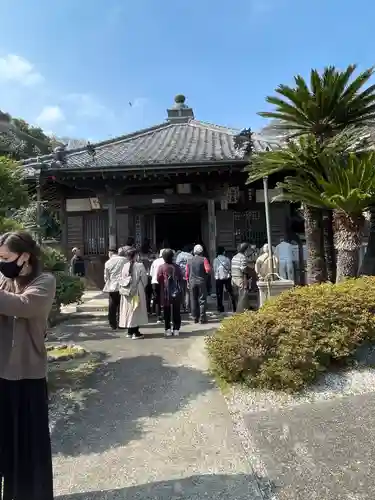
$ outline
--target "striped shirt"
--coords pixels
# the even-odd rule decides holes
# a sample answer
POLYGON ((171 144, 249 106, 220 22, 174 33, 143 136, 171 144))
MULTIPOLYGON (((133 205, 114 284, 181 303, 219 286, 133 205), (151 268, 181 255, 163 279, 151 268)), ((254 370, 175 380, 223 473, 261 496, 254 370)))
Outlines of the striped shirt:
POLYGON ((231 266, 232 280, 237 286, 242 287, 244 283, 243 277, 246 269, 248 265, 248 261, 246 257, 243 253, 237 253, 232 259, 231 266))

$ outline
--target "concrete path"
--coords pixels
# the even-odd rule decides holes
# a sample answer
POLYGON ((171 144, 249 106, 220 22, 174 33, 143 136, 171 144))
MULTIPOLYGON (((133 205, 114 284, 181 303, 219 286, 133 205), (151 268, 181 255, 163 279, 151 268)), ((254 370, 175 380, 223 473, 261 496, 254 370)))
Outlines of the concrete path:
POLYGON ((218 324, 199 325, 183 324, 184 334, 179 338, 164 339, 162 326, 151 325, 144 329, 147 339, 138 341, 127 340, 123 333, 109 331, 104 316, 98 313, 93 317, 79 317, 59 326, 57 331, 61 340, 77 342, 90 350, 103 353, 104 365, 86 381, 84 389, 78 393, 66 394, 61 403, 61 410, 52 432, 54 456, 56 498, 60 500, 178 500, 218 500, 222 499, 249 500, 261 500, 259 484, 253 476, 239 439, 234 432, 224 399, 206 371, 207 367, 204 351, 204 336, 218 324))
POLYGON ((246 416, 245 421, 254 440, 275 486, 279 500, 373 500, 375 496, 375 465, 374 452, 375 430, 375 393, 359 394, 327 401, 308 403, 286 409, 255 412, 246 416))

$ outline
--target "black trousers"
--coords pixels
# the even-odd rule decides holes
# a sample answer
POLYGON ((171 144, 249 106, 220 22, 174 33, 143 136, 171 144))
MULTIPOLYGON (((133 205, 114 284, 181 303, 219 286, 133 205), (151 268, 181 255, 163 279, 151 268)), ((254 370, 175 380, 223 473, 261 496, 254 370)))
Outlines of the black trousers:
POLYGON ((174 299, 171 304, 164 307, 164 318, 165 330, 171 329, 172 325, 174 330, 180 330, 181 324, 181 301, 178 299, 174 299))
POLYGON ((234 313, 236 310, 236 299, 234 294, 232 285, 231 278, 226 279, 220 279, 216 280, 216 288, 217 304, 217 308, 218 312, 224 312, 223 298, 224 292, 224 288, 230 297, 232 304, 232 309, 234 313))
POLYGON ((191 303, 191 312, 195 321, 199 320, 204 321, 206 320, 207 298, 207 287, 206 283, 190 283, 191 303))
POLYGON ((153 297, 155 312, 157 316, 158 320, 162 320, 162 309, 161 305, 160 288, 160 284, 154 284, 152 285, 153 293, 153 297))
POLYGON ((139 334, 139 326, 135 326, 137 327, 132 327, 128 328, 128 335, 135 335, 139 334))
POLYGON ((121 297, 119 291, 114 291, 116 292, 110 292, 109 294, 108 317, 109 324, 111 328, 116 329, 118 326, 119 313, 120 303, 121 297))
POLYGON ((48 417, 48 405, 47 384, 45 379, 11 381, 0 378, 0 500, 53 500, 53 486, 51 446, 48 417))

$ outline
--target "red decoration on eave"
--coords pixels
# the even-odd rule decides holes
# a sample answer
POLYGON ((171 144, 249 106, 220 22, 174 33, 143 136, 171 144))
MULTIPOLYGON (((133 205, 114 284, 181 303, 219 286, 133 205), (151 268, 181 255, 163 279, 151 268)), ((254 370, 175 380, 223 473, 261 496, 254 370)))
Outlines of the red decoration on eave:
POLYGON ((56 177, 54 176, 50 176, 49 175, 48 180, 50 180, 54 182, 56 181, 56 177))

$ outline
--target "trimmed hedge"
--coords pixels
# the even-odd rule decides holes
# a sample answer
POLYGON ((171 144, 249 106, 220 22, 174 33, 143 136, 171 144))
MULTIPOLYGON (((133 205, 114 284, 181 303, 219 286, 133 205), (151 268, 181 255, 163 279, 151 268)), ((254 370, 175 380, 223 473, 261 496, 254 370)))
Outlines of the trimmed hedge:
POLYGON ((297 391, 313 381, 333 364, 347 361, 359 345, 366 341, 372 342, 375 337, 375 277, 370 277, 346 280, 338 285, 325 284, 294 288, 269 301, 258 311, 239 314, 224 320, 215 335, 207 339, 207 348, 213 371, 220 377, 230 382, 242 382, 253 387, 292 391, 297 391))
POLYGON ((83 296, 84 290, 84 284, 78 276, 72 276, 66 271, 67 267, 67 260, 63 253, 57 249, 44 245, 42 248, 42 260, 44 270, 53 273, 56 279, 56 293, 54 303, 49 318, 50 327, 56 324, 60 314, 62 305, 67 305, 79 302, 83 296))

